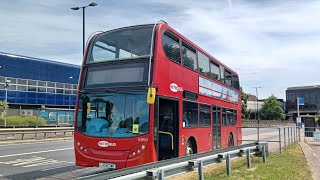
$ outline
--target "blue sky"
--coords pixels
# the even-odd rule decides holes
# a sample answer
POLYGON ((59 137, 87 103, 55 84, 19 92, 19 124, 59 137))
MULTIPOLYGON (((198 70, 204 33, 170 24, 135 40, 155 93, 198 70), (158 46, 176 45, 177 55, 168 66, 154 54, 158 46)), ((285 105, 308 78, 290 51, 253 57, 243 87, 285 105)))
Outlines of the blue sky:
MULTIPOLYGON (((99 30, 107 30, 130 25, 153 23, 161 19, 166 21, 171 26, 211 54, 239 73, 242 86, 246 92, 255 94, 254 86, 262 86, 259 90, 259 98, 266 98, 272 94, 280 98, 285 98, 285 91, 287 87, 305 85, 319 85, 320 53, 320 1, 314 0, 214 0, 193 1, 189 0, 137 0, 133 1, 127 0, 94 0, 99 6, 86 8, 86 38, 92 33, 99 30)), ((67 1, 63 0, 47 0, 43 1, 21 0, 13 1, 5 0, 0 2, 1 9, 0 14, 1 23, 0 30, 0 51, 76 64, 81 64, 82 50, 82 11, 72 11, 70 7, 86 5, 94 1, 80 0, 67 1)))

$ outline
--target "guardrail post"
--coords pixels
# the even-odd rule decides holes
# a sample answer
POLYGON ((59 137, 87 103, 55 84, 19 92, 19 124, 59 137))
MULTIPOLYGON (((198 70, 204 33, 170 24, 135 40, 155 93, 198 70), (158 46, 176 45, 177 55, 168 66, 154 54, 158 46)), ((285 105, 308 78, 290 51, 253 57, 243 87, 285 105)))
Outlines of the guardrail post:
POLYGON ((198 172, 199 180, 204 180, 203 164, 203 161, 199 161, 198 164, 198 172))
POLYGON ((260 140, 260 136, 259 132, 260 128, 258 126, 257 128, 257 137, 259 142, 260 140))
POLYGON ((24 140, 24 133, 22 133, 22 140, 24 140))
POLYGON ((165 178, 165 173, 164 169, 162 169, 158 171, 158 180, 164 180, 165 178))
POLYGON ((288 141, 288 146, 290 146, 290 127, 288 127, 288 139, 287 137, 288 141))
MULTIPOLYGON (((282 152, 281 147, 281 128, 280 127, 278 128, 279 134, 279 146, 280 154, 282 152)), ((264 145, 263 147, 265 147, 264 145)))
POLYGON ((291 134, 291 139, 290 137, 291 143, 292 145, 293 143, 293 138, 292 127, 290 128, 291 134))
POLYGON ((296 127, 294 127, 294 142, 296 142, 296 127))
POLYGON ((44 132, 44 140, 46 137, 46 132, 44 132))
POLYGON ((299 142, 301 142, 301 131, 300 133, 301 128, 299 126, 298 128, 299 138, 299 142))
POLYGON ((227 155, 226 153, 226 173, 228 177, 231 173, 231 165, 230 160, 231 160, 229 152, 227 155))
POLYGON ((251 168, 251 160, 250 153, 250 149, 247 149, 246 152, 246 157, 247 167, 248 169, 251 168))
MULTIPOLYGON (((263 145, 262 147, 262 151, 263 163, 266 163, 266 145, 263 145)), ((281 148, 280 151, 281 153, 281 148)))
POLYGON ((286 127, 284 127, 284 148, 286 152, 286 129, 285 131, 286 127))

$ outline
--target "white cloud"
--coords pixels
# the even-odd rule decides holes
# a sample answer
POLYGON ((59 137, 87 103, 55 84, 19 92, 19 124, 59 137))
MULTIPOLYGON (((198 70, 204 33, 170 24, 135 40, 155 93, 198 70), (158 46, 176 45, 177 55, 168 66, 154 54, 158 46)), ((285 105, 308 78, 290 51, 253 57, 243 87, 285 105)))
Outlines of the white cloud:
MULTIPOLYGON (((320 25, 317 21, 320 16, 320 1, 311 0, 303 1, 289 0, 277 1, 273 0, 265 1, 234 0, 216 1, 205 0, 201 1, 181 0, 169 1, 157 0, 117 1, 113 0, 107 1, 100 0, 97 7, 86 9, 86 37, 96 30, 107 30, 124 26, 138 24, 153 23, 160 19, 165 20, 174 28, 211 54, 233 69, 237 71, 240 76, 241 83, 245 91, 255 94, 253 86, 263 86, 259 91, 259 97, 266 98, 272 93, 281 98, 285 98, 285 89, 289 86, 309 85, 320 84, 317 74, 317 67, 320 67, 319 55, 320 43, 320 25)), ((82 16, 81 11, 71 11, 70 7, 87 4, 92 1, 73 2, 52 0, 40 2, 28 0, 19 0, 14 7, 7 1, 1 1, 0 6, 3 7, 0 13, 0 17, 3 21, 0 30, 0 51, 8 52, 71 63, 81 64, 82 50, 82 16)))

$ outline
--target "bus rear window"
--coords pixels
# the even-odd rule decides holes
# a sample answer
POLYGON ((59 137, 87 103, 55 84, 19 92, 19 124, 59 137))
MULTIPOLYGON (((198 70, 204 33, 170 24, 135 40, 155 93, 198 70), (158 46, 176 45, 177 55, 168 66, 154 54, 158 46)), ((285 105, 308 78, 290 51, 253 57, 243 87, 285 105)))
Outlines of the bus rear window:
POLYGON ((200 73, 206 76, 209 76, 210 77, 209 59, 207 56, 198 51, 198 62, 199 66, 198 68, 200 73))
POLYGON ((195 49, 191 47, 187 44, 183 42, 182 45, 183 43, 182 50, 182 62, 183 66, 187 67, 193 70, 196 70, 196 51, 195 49))
POLYGON ((180 64, 180 50, 179 39, 167 32, 163 34, 162 41, 162 45, 166 55, 168 58, 169 59, 175 62, 180 64))

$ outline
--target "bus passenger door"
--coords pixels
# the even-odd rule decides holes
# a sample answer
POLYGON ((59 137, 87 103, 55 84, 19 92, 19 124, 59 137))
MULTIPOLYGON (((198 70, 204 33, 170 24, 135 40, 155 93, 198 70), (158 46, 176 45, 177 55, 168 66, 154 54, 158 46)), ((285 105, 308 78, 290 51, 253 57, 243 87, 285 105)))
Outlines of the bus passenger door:
POLYGON ((220 112, 220 107, 218 106, 212 105, 212 117, 213 127, 212 131, 213 136, 212 140, 213 150, 222 148, 221 147, 221 129, 220 112))
POLYGON ((158 105, 158 118, 158 137, 157 135, 158 141, 157 151, 158 153, 158 160, 162 160, 167 159, 178 157, 178 147, 179 134, 178 129, 179 131, 179 125, 178 100, 171 100, 167 99, 159 98, 158 105))

